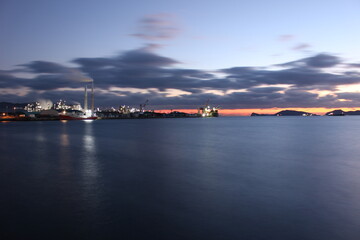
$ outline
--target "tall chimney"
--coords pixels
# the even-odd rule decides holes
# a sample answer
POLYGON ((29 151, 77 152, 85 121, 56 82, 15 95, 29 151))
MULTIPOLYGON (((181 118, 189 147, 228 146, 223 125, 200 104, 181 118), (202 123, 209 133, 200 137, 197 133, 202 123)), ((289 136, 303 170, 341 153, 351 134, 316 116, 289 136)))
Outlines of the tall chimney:
POLYGON ((87 89, 87 85, 85 85, 85 89, 84 102, 84 111, 87 111, 88 109, 88 102, 87 89))
POLYGON ((92 80, 92 84, 91 95, 91 112, 93 116, 94 113, 94 80, 92 80))

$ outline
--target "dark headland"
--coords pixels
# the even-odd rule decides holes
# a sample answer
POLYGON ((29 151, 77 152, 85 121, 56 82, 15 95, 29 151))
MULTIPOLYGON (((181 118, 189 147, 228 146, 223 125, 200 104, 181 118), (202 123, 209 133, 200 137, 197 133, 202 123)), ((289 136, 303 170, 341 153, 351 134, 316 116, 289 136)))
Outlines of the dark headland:
MULTIPOLYGON (((318 116, 317 114, 309 113, 309 112, 290 110, 284 110, 273 114, 263 114, 253 113, 249 116, 318 116)), ((360 115, 360 110, 352 111, 347 111, 347 112, 340 109, 336 110, 334 110, 326 113, 323 115, 328 116, 344 116, 348 115, 352 116, 356 115, 360 115)))

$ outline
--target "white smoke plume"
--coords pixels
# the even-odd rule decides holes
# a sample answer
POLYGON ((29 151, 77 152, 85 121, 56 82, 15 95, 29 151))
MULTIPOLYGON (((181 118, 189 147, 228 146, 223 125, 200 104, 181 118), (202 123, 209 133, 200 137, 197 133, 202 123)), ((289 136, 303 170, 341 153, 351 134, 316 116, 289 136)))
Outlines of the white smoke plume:
POLYGON ((52 105, 53 107, 53 102, 51 100, 45 99, 38 99, 37 102, 39 102, 40 105, 43 110, 46 110, 51 109, 52 105))

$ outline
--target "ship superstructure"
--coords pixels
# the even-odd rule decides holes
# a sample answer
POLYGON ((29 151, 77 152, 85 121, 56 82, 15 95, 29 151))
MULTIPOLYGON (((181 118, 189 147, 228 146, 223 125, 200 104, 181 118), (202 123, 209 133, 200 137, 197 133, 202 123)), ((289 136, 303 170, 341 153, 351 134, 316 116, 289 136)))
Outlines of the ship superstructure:
POLYGON ((201 115, 201 117, 218 117, 219 115, 219 111, 218 113, 219 107, 211 107, 209 104, 209 100, 208 100, 205 105, 206 106, 198 108, 198 115, 201 115))
POLYGON ((198 114, 202 116, 203 117, 218 117, 219 115, 218 110, 219 109, 215 107, 205 106, 206 107, 202 107, 198 109, 198 114))

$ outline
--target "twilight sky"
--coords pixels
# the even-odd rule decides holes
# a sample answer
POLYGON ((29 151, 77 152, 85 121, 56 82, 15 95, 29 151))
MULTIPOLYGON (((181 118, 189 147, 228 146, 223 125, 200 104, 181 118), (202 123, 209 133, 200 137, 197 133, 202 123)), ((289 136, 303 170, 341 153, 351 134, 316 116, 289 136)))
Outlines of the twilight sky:
POLYGON ((211 1, 187 0, 177 1, 169 0, 133 1, 123 0, 65 0, 59 1, 37 0, 1 0, 0 8, 0 101, 23 102, 45 99, 55 101, 61 98, 71 102, 82 102, 83 79, 90 77, 94 79, 96 87, 96 105, 102 107, 125 105, 136 106, 149 98, 151 109, 193 109, 205 103, 207 99, 213 104, 240 114, 250 109, 269 112, 284 108, 301 109, 307 108, 315 112, 323 112, 333 108, 358 108, 360 104, 360 47, 360 33, 357 29, 360 22, 360 0, 267 1, 263 0, 244 1, 236 0, 211 1))

